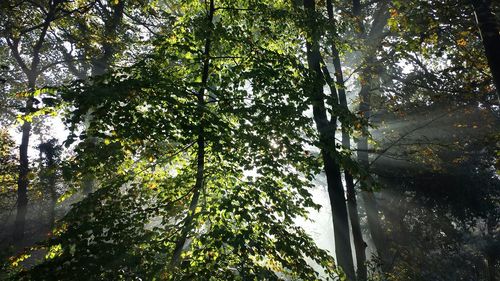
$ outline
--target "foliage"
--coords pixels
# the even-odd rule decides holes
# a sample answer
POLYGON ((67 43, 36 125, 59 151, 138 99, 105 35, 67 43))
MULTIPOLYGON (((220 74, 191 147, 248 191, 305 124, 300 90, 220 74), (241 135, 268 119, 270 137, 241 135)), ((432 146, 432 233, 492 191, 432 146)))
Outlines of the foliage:
POLYGON ((285 3, 256 1, 248 3, 218 2, 213 22, 206 22, 206 9, 201 3, 182 3, 183 16, 178 18, 172 31, 157 41, 155 52, 137 64, 85 82, 78 82, 64 90, 64 97, 75 109, 67 113, 75 132, 73 139, 95 138, 91 147, 86 141, 79 144, 78 164, 98 174, 101 188, 72 208, 47 246, 51 249, 48 260, 27 273, 24 278, 34 279, 46 276, 61 278, 91 278, 104 279, 153 278, 178 280, 191 279, 282 279, 286 277, 314 280, 319 278, 318 274, 305 259, 310 258, 327 270, 327 275, 333 275, 333 261, 326 252, 318 248, 303 230, 294 225, 294 217, 307 215, 307 208, 317 208, 308 190, 318 166, 316 159, 302 150, 303 143, 311 143, 314 136, 310 119, 302 113, 308 108, 301 89, 306 81, 299 75, 304 68, 298 59, 292 25, 284 20, 292 13, 285 3), (194 141, 202 121, 206 146, 204 186, 201 200, 194 214, 195 222, 180 265, 176 269, 169 268, 168 262, 183 225, 196 171, 194 141), (196 94, 201 80, 202 47, 208 35, 212 43, 208 100, 203 106, 204 120, 198 119, 196 94), (77 126, 86 120, 89 110, 92 117, 85 134, 76 135, 77 126), (211 34, 206 33, 207 24, 213 30, 211 34), (290 34, 281 33, 286 28, 290 34))

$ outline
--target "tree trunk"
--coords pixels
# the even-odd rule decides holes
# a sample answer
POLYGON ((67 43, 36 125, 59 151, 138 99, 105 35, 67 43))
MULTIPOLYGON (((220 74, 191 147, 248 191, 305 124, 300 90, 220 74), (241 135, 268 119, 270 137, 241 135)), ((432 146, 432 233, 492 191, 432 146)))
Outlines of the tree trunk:
MULTIPOLYGON (((366 256, 365 251, 367 246, 363 239, 361 229, 357 207, 355 187, 354 186, 353 177, 348 170, 344 169, 344 176, 346 184, 347 196, 347 203, 349 218, 351 223, 351 227, 356 256, 357 274, 357 280, 362 281, 367 279, 366 256)), ((339 104, 345 115, 349 112, 346 95, 342 68, 338 50, 333 40, 332 41, 332 50, 333 62, 335 73, 335 79, 338 86, 339 104)), ((343 120, 342 125, 342 145, 345 149, 350 150, 350 138, 347 126, 343 120)), ((335 21, 333 13, 333 6, 331 0, 327 0, 327 10, 329 19, 335 29, 335 21)))
POLYGON ((48 217, 48 224, 49 230, 52 230, 55 222, 55 208, 57 199, 56 186, 56 160, 55 158, 57 149, 55 145, 56 141, 57 140, 53 139, 46 142, 41 142, 39 146, 40 156, 40 172, 39 176, 42 183, 49 196, 48 217), (43 160, 43 155, 45 155, 45 165, 44 167, 43 160))
MULTIPOLYGON (((106 74, 110 68, 114 56, 117 52, 116 43, 117 33, 123 18, 125 4, 125 0, 119 0, 113 5, 111 13, 110 13, 103 17, 109 20, 105 20, 104 37, 102 41, 102 54, 96 58, 92 60, 91 69, 91 75, 92 77, 106 74)), ((96 177, 93 172, 87 171, 83 177, 83 193, 86 195, 90 194, 95 189, 96 177)), ((90 136, 85 140, 92 143, 91 145, 95 146, 97 140, 94 137, 90 136)), ((77 77, 81 76, 77 69, 73 67, 72 73, 77 77)), ((85 122, 90 125, 92 119, 92 115, 90 115, 85 122)), ((88 127, 84 129, 88 134, 88 127)))
MULTIPOLYGON (((20 242, 24 239, 24 235, 26 218, 28 199, 27 193, 29 182, 28 176, 29 172, 29 165, 28 152, 31 129, 31 122, 24 120, 22 127, 22 137, 19 149, 19 171, 17 197, 17 210, 13 235, 13 240, 16 242, 20 242)), ((29 81, 28 83, 30 94, 26 103, 24 116, 28 116, 30 114, 33 107, 33 95, 35 88, 36 79, 32 77, 28 77, 29 81)))
POLYGON ((51 201, 50 202, 48 219, 49 223, 49 228, 51 232, 54 227, 55 223, 55 210, 57 202, 57 195, 55 187, 55 181, 50 181, 49 184, 51 189, 50 192, 50 197, 51 201))
POLYGON ((488 275, 488 280, 491 281, 495 281, 497 280, 496 275, 496 270, 495 266, 496 262, 495 254, 493 253, 488 253, 486 257, 487 261, 488 275))
MULTIPOLYGON (((28 177, 29 171, 28 150, 31 127, 31 123, 26 121, 22 126, 22 139, 21 144, 19 150, 20 151, 19 158, 20 163, 19 168, 18 186, 17 195, 18 195, 17 202, 17 211, 14 230, 13 236, 15 242, 21 242, 24 238, 25 223, 27 210, 28 199, 27 192, 29 181, 28 177)), ((27 110, 31 108, 32 102, 28 101, 26 106, 27 110)))
POLYGON ((497 97, 500 103, 500 57, 498 54, 498 49, 500 46, 500 28, 495 15, 493 12, 491 5, 492 0, 472 0, 472 3, 480 32, 486 57, 492 74, 494 83, 497 91, 497 97))
POLYGON ((345 171, 344 176, 345 176, 347 191, 347 203, 349 212, 349 216, 351 223, 356 256, 357 270, 357 280, 362 281, 367 280, 366 253, 365 252, 367 245, 363 239, 362 235, 357 206, 354 184, 352 175, 347 171, 345 171))
POLYGON ((325 105, 323 89, 324 81, 320 63, 321 59, 319 48, 319 40, 320 36, 315 19, 315 0, 304 0, 303 4, 308 17, 308 31, 311 39, 306 42, 307 54, 307 58, 310 74, 314 77, 310 99, 312 103, 314 120, 320 137, 320 146, 323 160, 332 212, 336 255, 338 264, 346 274, 349 280, 355 280, 354 268, 351 249, 347 211, 344 193, 341 178, 340 167, 334 156, 335 152, 335 142, 336 116, 331 116, 332 120, 328 121, 325 105))
MULTIPOLYGON (((387 272, 390 264, 390 259, 386 249, 388 246, 385 240, 385 235, 382 226, 382 222, 379 217, 377 203, 368 178, 361 181, 362 187, 362 197, 367 215, 367 220, 372 239, 377 251, 378 256, 380 259, 383 272, 387 272)), ((364 172, 369 173, 368 139, 368 128, 364 127, 362 136, 359 139, 357 144, 358 148, 358 160, 361 166, 366 171, 364 172)), ((364 118, 369 119, 370 113, 370 86, 365 84, 360 91, 361 104, 360 105, 360 110, 363 114, 364 118)))
POLYGON ((172 269, 179 263, 182 251, 187 239, 189 233, 193 227, 193 222, 200 195, 204 185, 205 146, 204 129, 205 124, 204 119, 204 109, 205 103, 204 96, 207 85, 209 74, 211 41, 213 16, 215 11, 214 0, 210 0, 210 7, 207 21, 210 27, 205 41, 204 52, 204 58, 202 74, 202 85, 197 95, 198 114, 200 122, 197 139, 197 168, 196 179, 192 197, 189 208, 180 237, 176 242, 170 265, 172 269))

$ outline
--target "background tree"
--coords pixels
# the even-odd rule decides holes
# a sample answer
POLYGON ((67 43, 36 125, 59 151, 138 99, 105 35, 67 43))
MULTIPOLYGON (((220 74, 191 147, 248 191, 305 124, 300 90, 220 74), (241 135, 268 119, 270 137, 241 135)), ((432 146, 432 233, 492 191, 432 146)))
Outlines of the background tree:
POLYGON ((35 93, 37 86, 37 81, 45 69, 42 59, 47 33, 52 22, 65 13, 62 2, 58 1, 51 1, 44 6, 30 3, 21 0, 20 2, 4 3, 1 8, 2 23, 1 23, 3 42, 7 44, 12 56, 25 77, 25 84, 20 90, 20 95, 25 98, 23 109, 24 117, 22 121, 22 139, 19 151, 19 168, 18 187, 17 210, 15 227, 13 237, 17 241, 22 241, 24 234, 24 228, 28 202, 27 193, 29 182, 28 176, 29 172, 29 164, 28 153, 31 128, 31 114, 34 110, 35 97, 35 93), (36 20, 28 22, 28 18, 36 18, 36 20), (30 17, 26 14, 30 11, 30 17))

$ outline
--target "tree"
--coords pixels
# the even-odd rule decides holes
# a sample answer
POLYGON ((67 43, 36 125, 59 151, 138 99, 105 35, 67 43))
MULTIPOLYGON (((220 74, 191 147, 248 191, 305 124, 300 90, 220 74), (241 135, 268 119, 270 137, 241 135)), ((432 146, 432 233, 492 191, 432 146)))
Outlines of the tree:
POLYGON ((18 189, 17 210, 15 227, 13 235, 14 240, 18 241, 22 241, 24 234, 24 228, 28 202, 27 193, 29 182, 28 176, 29 172, 29 163, 28 154, 31 126, 31 120, 30 115, 34 109, 34 99, 37 86, 37 81, 44 69, 44 65, 41 64, 41 58, 48 30, 53 21, 60 17, 64 12, 61 1, 51 1, 44 7, 35 5, 33 6, 29 3, 22 1, 18 3, 6 3, 2 5, 2 34, 4 41, 9 47, 12 56, 22 71, 26 78, 26 86, 24 90, 25 104, 23 109, 24 115, 22 126, 22 139, 19 151, 19 166, 18 189), (35 13, 37 20, 34 24, 26 22, 27 16, 27 7, 31 7, 35 13), (31 59, 28 63, 23 57, 27 56, 31 59), (23 41, 23 48, 21 48, 21 41, 23 41))
MULTIPOLYGON (((336 124, 337 116, 332 116, 328 119, 325 105, 323 87, 325 81, 321 67, 320 40, 321 33, 317 26, 315 0, 304 0, 304 6, 306 14, 307 22, 306 30, 308 39, 306 44, 307 50, 307 58, 309 69, 308 75, 312 85, 306 91, 312 105, 315 124, 319 134, 319 144, 326 174, 331 205, 333 222, 336 251, 336 256, 339 264, 350 280, 355 280, 355 275, 350 242, 349 225, 344 193, 341 178, 339 161, 335 158, 336 151, 335 138, 336 124)), ((335 97, 337 93, 332 91, 331 97, 336 104, 339 97, 335 97)))
POLYGON ((381 43, 385 36, 384 32, 389 16, 389 1, 381 1, 377 3, 373 11, 371 23, 367 29, 367 24, 363 18, 361 6, 358 1, 353 1, 352 12, 355 19, 355 39, 362 42, 361 46, 359 64, 356 68, 362 69, 359 75, 359 114, 366 120, 365 124, 361 126, 361 135, 357 141, 357 156, 360 167, 364 170, 364 174, 361 179, 361 193, 366 212, 368 225, 372 239, 382 264, 383 270, 390 263, 388 255, 386 251, 384 234, 380 226, 381 225, 377 206, 372 187, 372 182, 369 176, 370 172, 370 166, 368 150, 369 129, 368 122, 372 118, 371 101, 371 94, 378 88, 379 82, 379 67, 376 55, 377 51, 381 48, 381 43))
MULTIPOLYGON (((144 53, 151 45, 152 37, 156 36, 158 31, 169 25, 168 12, 160 10, 164 6, 148 1, 141 2, 121 1, 98 1, 85 12, 63 19, 56 28, 54 36, 57 41, 58 50, 62 53, 64 63, 71 74, 77 79, 85 80, 90 77, 101 76, 105 74, 110 70, 120 65, 126 65, 144 53), (146 42, 142 42, 145 38, 150 38, 146 42)), ((83 191, 86 195, 93 191, 95 183, 94 167, 86 165, 83 161, 80 166, 83 191)), ((89 149, 96 143, 95 137, 88 136, 84 145, 89 149)), ((91 113, 94 109, 89 109, 89 118, 91 118, 91 113)))
MULTIPOLYGON (((430 185, 440 185, 439 191, 451 180, 441 174, 457 175, 457 169, 452 172, 446 169, 464 164, 458 159, 449 157, 454 154, 469 155, 463 152, 469 144, 484 136, 479 135, 469 138, 466 132, 457 130, 453 136, 438 132, 446 128, 440 120, 456 115, 461 116, 455 128, 467 127, 479 129, 473 118, 477 114, 482 116, 484 124, 492 124, 491 117, 486 118, 492 102, 490 82, 482 70, 486 64, 478 50, 478 41, 469 36, 471 28, 470 12, 449 10, 449 6, 436 1, 420 1, 409 3, 396 2, 391 8, 388 23, 391 33, 381 43, 382 48, 377 51, 379 59, 377 67, 379 90, 385 91, 371 99, 372 115, 378 116, 372 123, 382 127, 374 130, 379 138, 388 136, 389 142, 380 142, 371 150, 359 150, 364 153, 379 153, 369 164, 372 174, 379 174, 382 182, 386 177, 402 179, 397 185, 392 183, 386 188, 392 188, 412 181, 413 176, 405 177, 401 175, 415 175, 415 178, 430 178, 428 183, 415 183, 415 188, 425 190, 420 194, 428 200, 441 197, 431 192, 430 185), (392 135, 389 124, 399 122, 396 136, 392 135), (421 174, 416 170, 428 170, 431 166, 434 170, 425 175, 421 174), (422 116, 437 116, 424 121, 422 116), (399 165, 409 168, 404 173, 399 165), (403 124, 417 121, 410 127, 403 124), (384 171, 391 167, 391 175, 384 171), (445 63, 441 57, 445 57, 449 60, 445 63), (435 127, 440 123, 442 127, 435 127), (402 68, 403 63, 407 69, 402 68)), ((427 244, 432 236, 426 233, 421 240, 412 224, 425 208, 418 207, 415 213, 404 215, 406 208, 414 204, 415 197, 408 199, 409 190, 400 187, 399 191, 392 193, 382 191, 381 199, 378 203, 384 218, 378 224, 382 232, 386 235, 384 248, 392 257, 384 272, 409 280, 436 278, 434 274, 439 274, 448 266, 435 262, 440 258, 430 257, 436 252, 427 253, 431 247, 436 247, 436 242, 445 248, 443 241, 449 242, 436 233, 436 239, 427 244), (402 273, 417 262, 416 260, 432 261, 428 265, 431 270, 422 269, 410 270, 415 275, 403 277, 402 273), (425 258, 417 254, 416 259, 401 266, 397 261, 408 258, 406 251, 416 252, 421 251, 425 258), (416 242, 412 250, 398 248, 403 245, 409 245, 416 242), (398 198, 402 202, 399 206, 394 197, 398 198), (415 236, 413 242, 407 239, 415 236)), ((452 231, 465 231, 454 229, 443 230, 435 217, 418 225, 427 232, 441 230, 453 241, 452 231)), ((458 190, 444 192, 445 196, 452 196, 446 192, 467 192, 456 186, 458 190)), ((449 255, 463 256, 450 250, 449 255)), ((444 210, 441 217, 448 216, 444 210)), ((463 272, 462 277, 471 274, 463 272)), ((483 143, 482 147, 490 146, 483 143)), ((429 208, 443 208, 434 206, 429 208)))
MULTIPOLYGON (((335 41, 335 36, 338 36, 337 31, 336 23, 334 18, 333 5, 331 0, 327 0, 327 7, 328 19, 332 29, 331 50, 335 77, 335 81, 332 79, 326 66, 323 67, 323 71, 330 87, 332 93, 335 91, 335 84, 338 88, 338 104, 339 110, 344 113, 339 115, 339 119, 342 124, 342 148, 350 152, 351 148, 350 141, 350 133, 353 121, 348 106, 345 86, 340 54, 339 50, 335 41)), ((348 211, 355 249, 357 270, 357 280, 367 280, 366 255, 365 251, 367 246, 363 239, 357 206, 356 194, 354 182, 353 171, 346 168, 345 167, 353 167, 352 163, 348 163, 351 165, 344 164, 344 177, 346 186, 347 196, 347 203, 348 211)), ((346 159, 350 160, 350 156, 346 159)))
POLYGON ((146 279, 270 279, 297 278, 317 281, 320 275, 305 260, 311 257, 332 279, 335 271, 333 261, 325 251, 318 248, 302 229, 294 225, 294 218, 306 214, 308 208, 317 208, 308 190, 319 165, 313 156, 304 153, 302 143, 312 143, 315 136, 310 119, 302 114, 308 105, 303 91, 307 81, 299 74, 305 69, 297 55, 297 45, 287 44, 301 31, 292 23, 285 20, 294 14, 287 3, 262 1, 252 3, 228 1, 199 2, 193 1, 183 6, 172 31, 166 33, 150 55, 132 66, 119 69, 86 82, 78 81, 64 90, 64 99, 72 104, 70 119, 76 129, 84 120, 89 108, 96 108, 88 128, 98 139, 99 154, 89 154, 83 145, 80 152, 95 160, 101 187, 74 207, 62 222, 54 239, 48 242, 49 260, 26 273, 25 278, 42 278, 49 275, 58 278, 127 278, 138 277, 146 279), (84 272, 74 272, 73 267, 84 268, 84 272), (270 112, 274 120, 266 120, 270 112), (281 32, 289 29, 293 34, 281 32), (54 266, 60 267, 54 274, 54 266))

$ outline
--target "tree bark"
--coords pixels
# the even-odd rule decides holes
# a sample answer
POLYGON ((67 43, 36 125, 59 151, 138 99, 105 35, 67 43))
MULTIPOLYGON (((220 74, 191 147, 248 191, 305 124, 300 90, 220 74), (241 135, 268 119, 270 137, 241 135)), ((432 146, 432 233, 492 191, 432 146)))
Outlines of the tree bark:
MULTIPOLYGON (((24 238, 24 234, 26 217, 28 200, 27 192, 29 183, 28 175, 29 173, 29 167, 28 152, 31 127, 31 123, 25 120, 22 126, 22 137, 19 149, 19 174, 18 178, 17 201, 17 210, 13 235, 14 242, 21 242, 24 238)), ((34 90, 34 80, 30 80, 29 84, 30 92, 30 96, 26 102, 25 110, 26 110, 25 116, 29 115, 33 107, 33 101, 31 96, 34 90)))
POLYGON ((205 127, 204 116, 204 109, 205 103, 204 96, 207 85, 209 74, 211 41, 213 16, 215 11, 214 0, 210 0, 210 6, 207 21, 210 27, 205 41, 204 52, 204 59, 202 73, 202 85, 197 95, 198 111, 198 115, 200 122, 197 139, 197 168, 196 179, 192 197, 189 208, 180 237, 176 242, 170 265, 172 269, 179 263, 182 251, 187 239, 189 233, 193 227, 193 222, 200 195, 204 185, 205 148, 204 125, 205 127))
POLYGON ((486 57, 492 74, 494 83, 496 87, 497 98, 500 100, 500 57, 498 54, 498 49, 500 46, 500 28, 495 15, 492 9, 492 0, 472 0, 472 3, 476 17, 477 22, 480 32, 486 57))
POLYGON ((354 266, 353 262, 352 255, 349 231, 349 225, 347 211, 339 164, 335 158, 335 144, 336 116, 332 116, 330 122, 328 119, 325 106, 323 88, 324 82, 321 66, 321 57, 319 45, 319 40, 320 36, 315 19, 315 0, 304 0, 303 2, 308 21, 307 31, 310 39, 306 41, 307 55, 307 59, 310 73, 313 78, 314 76, 310 99, 312 103, 314 120, 320 137, 320 147, 324 164, 324 168, 327 179, 328 190, 332 212, 335 244, 335 250, 338 264, 346 274, 349 280, 355 280, 354 266))
MULTIPOLYGON (((348 211, 354 243, 356 256, 357 274, 357 280, 362 281, 367 279, 366 256, 365 250, 367 245, 363 239, 362 235, 357 206, 355 188, 352 174, 346 169, 344 169, 344 176, 346 184, 347 196, 347 203, 348 211)), ((349 112, 346 95, 342 68, 338 50, 333 40, 331 41, 332 52, 336 83, 338 87, 339 104, 345 115, 349 112)), ((342 124, 342 145, 345 149, 350 150, 350 138, 347 126, 344 121, 342 124)), ((333 13, 333 6, 331 0, 327 0, 327 10, 329 19, 335 30, 335 21, 333 13)))

